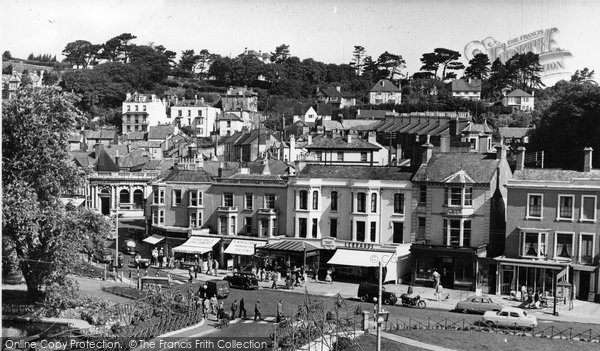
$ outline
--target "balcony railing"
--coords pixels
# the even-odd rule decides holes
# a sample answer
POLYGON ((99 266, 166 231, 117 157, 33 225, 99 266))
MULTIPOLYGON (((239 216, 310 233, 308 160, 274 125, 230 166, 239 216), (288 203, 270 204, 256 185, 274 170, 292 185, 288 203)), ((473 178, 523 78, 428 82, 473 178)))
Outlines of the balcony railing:
POLYGON ((258 214, 261 215, 265 215, 276 216, 277 214, 277 210, 272 208, 259 208, 258 210, 258 214))
POLYGON ((231 213, 235 212, 236 214, 238 211, 237 206, 219 206, 217 209, 218 212, 231 213))

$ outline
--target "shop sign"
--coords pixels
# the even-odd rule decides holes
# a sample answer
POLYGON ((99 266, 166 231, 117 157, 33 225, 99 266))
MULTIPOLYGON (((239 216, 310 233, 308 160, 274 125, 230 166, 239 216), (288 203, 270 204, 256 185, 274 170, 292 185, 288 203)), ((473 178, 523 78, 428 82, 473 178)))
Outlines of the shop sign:
POLYGON ((323 238, 321 242, 323 249, 332 250, 336 249, 336 243, 335 239, 331 238, 323 238))

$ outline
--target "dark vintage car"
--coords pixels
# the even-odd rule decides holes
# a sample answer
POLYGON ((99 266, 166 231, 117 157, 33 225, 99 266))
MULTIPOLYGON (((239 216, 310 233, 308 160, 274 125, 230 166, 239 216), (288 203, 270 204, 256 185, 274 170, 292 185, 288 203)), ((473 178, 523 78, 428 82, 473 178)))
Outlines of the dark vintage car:
MULTIPOLYGON (((94 261, 99 263, 110 264, 113 260, 115 256, 114 255, 114 250, 106 248, 102 248, 104 249, 99 249, 93 253, 93 259, 94 261)), ((123 261, 123 255, 119 253, 119 267, 122 267, 123 261)))
POLYGON ((230 283, 231 286, 246 289, 258 289, 259 285, 258 286, 258 281, 255 274, 250 272, 234 272, 233 275, 228 275, 223 279, 226 280, 230 283))
POLYGON ((487 311, 500 311, 506 305, 500 302, 495 301, 489 296, 481 295, 483 296, 469 296, 464 300, 457 303, 455 310, 465 313, 479 313, 483 314, 487 311))
MULTIPOLYGON (((376 301, 378 294, 379 285, 371 283, 360 283, 357 295, 361 301, 366 302, 376 301)), ((388 305, 395 305, 398 299, 395 293, 386 291, 385 287, 382 287, 382 303, 388 305)))
POLYGON ((123 252, 130 255, 135 255, 139 251, 138 247, 139 247, 138 243, 135 240, 129 239, 125 241, 122 247, 122 252, 123 252))

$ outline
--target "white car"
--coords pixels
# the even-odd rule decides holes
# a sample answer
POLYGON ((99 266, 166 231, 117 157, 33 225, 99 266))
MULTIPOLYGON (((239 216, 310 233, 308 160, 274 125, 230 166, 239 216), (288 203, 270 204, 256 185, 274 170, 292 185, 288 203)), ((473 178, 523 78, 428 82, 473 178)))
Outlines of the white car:
POLYGON ((519 308, 511 307, 504 307, 499 311, 489 311, 485 312, 482 319, 484 323, 490 326, 519 327, 522 328, 533 328, 537 326, 537 318, 534 316, 519 308))

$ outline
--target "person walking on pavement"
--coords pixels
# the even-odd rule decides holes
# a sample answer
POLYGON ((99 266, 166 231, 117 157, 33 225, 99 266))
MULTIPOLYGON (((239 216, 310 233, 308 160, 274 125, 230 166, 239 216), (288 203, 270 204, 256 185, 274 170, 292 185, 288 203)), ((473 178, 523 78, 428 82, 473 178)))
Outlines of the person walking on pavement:
POLYGON ((218 302, 216 296, 217 295, 213 295, 210 300, 211 306, 211 312, 216 315, 217 315, 218 302))
POLYGON ((280 299, 277 305, 277 310, 276 323, 280 323, 282 321, 283 315, 283 309, 282 300, 280 299))
POLYGON ((158 260, 159 268, 162 269, 163 267, 163 261, 164 253, 163 248, 159 248, 161 249, 158 252, 158 260))
POLYGON ((239 303, 239 318, 242 318, 242 314, 244 319, 247 317, 246 312, 244 298, 242 297, 239 303))
POLYGON ((231 307, 231 318, 232 320, 236 318, 236 313, 238 306, 237 299, 235 299, 232 304, 231 307))
POLYGON ((192 283, 192 282, 194 278, 194 270, 193 266, 190 266, 188 270, 189 276, 188 282, 191 283, 192 283))
POLYGON ((255 322, 258 318, 261 322, 263 319, 261 313, 260 300, 257 300, 256 305, 255 303, 254 314, 254 318, 255 322))
POLYGON ((203 304, 204 308, 203 313, 204 311, 204 318, 207 319, 209 314, 210 314, 210 300, 208 298, 204 298, 203 304))
POLYGON ((277 274, 273 274, 272 277, 273 284, 272 284, 271 288, 276 290, 277 288, 277 274))
POLYGON ((213 261, 214 275, 217 276, 218 274, 217 271, 218 273, 219 264, 217 260, 215 260, 213 261))
POLYGON ((152 258, 152 263, 150 264, 154 265, 157 264, 158 256, 158 249, 155 247, 152 252, 151 256, 152 258))
POLYGON ((435 290, 437 301, 439 302, 441 300, 443 292, 443 286, 441 284, 437 284, 436 291, 435 290))

